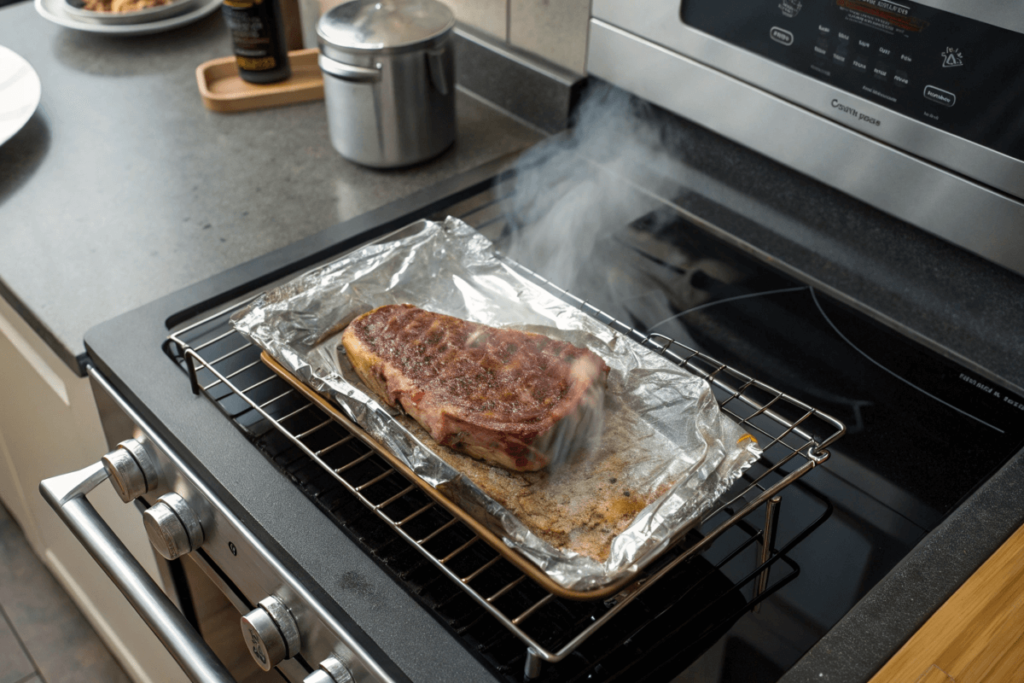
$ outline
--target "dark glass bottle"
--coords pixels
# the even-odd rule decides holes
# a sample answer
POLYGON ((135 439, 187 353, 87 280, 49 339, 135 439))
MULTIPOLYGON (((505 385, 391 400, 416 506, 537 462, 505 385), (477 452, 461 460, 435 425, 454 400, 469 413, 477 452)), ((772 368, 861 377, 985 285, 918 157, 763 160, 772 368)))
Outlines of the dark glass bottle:
POLYGON ((291 74, 286 45, 283 20, 278 0, 223 0, 222 13, 231 32, 240 78, 251 83, 269 83, 287 79, 291 74))

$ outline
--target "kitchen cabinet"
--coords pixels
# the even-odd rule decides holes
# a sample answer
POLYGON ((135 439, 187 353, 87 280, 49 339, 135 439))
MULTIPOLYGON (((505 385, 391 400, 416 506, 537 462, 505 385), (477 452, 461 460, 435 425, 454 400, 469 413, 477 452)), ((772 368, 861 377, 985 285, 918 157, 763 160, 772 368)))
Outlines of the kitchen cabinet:
MULTIPOLYGON (((66 590, 129 675, 139 683, 184 683, 184 674, 125 599, 39 494, 38 485, 42 479, 76 470, 95 462, 109 449, 88 379, 75 375, 5 301, 0 298, 0 499, 19 523, 33 549, 66 590)), ((91 502, 144 567, 162 586, 158 566, 137 509, 123 504, 109 485, 101 485, 90 496, 91 502)))

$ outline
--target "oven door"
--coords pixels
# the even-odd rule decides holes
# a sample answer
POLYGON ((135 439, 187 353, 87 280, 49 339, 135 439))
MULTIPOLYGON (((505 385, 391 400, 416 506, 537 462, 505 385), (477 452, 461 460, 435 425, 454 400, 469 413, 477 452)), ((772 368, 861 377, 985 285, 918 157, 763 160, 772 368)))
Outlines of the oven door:
POLYGON ((88 369, 99 402, 111 401, 119 410, 112 419, 131 421, 134 439, 125 440, 90 467, 41 481, 41 493, 144 620, 193 682, 285 680, 312 683, 393 680, 242 524, 94 367, 88 369), (108 478, 123 501, 139 506, 149 538, 165 560, 180 609, 146 572, 90 504, 86 496, 108 478))

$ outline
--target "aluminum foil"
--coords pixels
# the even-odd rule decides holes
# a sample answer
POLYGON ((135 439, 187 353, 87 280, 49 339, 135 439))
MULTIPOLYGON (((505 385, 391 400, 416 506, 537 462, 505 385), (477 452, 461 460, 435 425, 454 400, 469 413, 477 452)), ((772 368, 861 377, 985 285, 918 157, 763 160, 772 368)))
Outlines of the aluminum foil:
MULTIPOLYGON (((503 538, 506 544, 530 559, 558 584, 570 590, 586 591, 610 584, 638 571, 681 533, 692 526, 762 453, 754 440, 731 419, 721 414, 708 383, 547 292, 497 254, 492 243, 465 223, 450 217, 442 224, 422 220, 379 242, 372 243, 266 293, 232 317, 234 326, 306 384, 330 399, 421 477, 503 538), (630 495, 647 494, 653 499, 613 540, 604 562, 546 541, 451 464, 452 457, 410 418, 386 406, 362 385, 340 347, 341 332, 353 318, 380 305, 405 303, 487 325, 537 331, 589 348, 610 365, 605 401, 605 423, 601 449, 584 464, 630 495)), ((528 491, 568 502, 573 491, 558 489, 567 474, 513 474, 471 460, 465 469, 489 468, 489 475, 508 484, 538 486, 528 491)))

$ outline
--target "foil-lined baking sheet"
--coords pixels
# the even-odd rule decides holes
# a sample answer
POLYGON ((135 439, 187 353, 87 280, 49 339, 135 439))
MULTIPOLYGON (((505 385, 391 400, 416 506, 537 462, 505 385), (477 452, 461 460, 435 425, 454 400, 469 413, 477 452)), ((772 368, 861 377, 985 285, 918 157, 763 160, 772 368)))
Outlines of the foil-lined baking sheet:
POLYGON ((372 243, 262 295, 232 318, 233 325, 303 382, 332 401, 422 478, 480 521, 567 590, 586 591, 618 582, 640 569, 701 516, 762 453, 754 438, 720 412, 708 383, 549 293, 498 256, 491 242, 463 222, 450 217, 442 224, 422 220, 379 242, 372 243), (355 374, 340 344, 342 330, 354 317, 382 305, 404 303, 483 324, 543 333, 592 350, 609 365, 601 446, 552 473, 512 473, 479 462, 438 445, 420 426, 370 393, 355 374), (593 551, 603 536, 615 532, 602 551, 593 551), (631 505, 636 514, 631 523, 621 513, 631 505), (608 519, 622 519, 615 529, 608 519))

